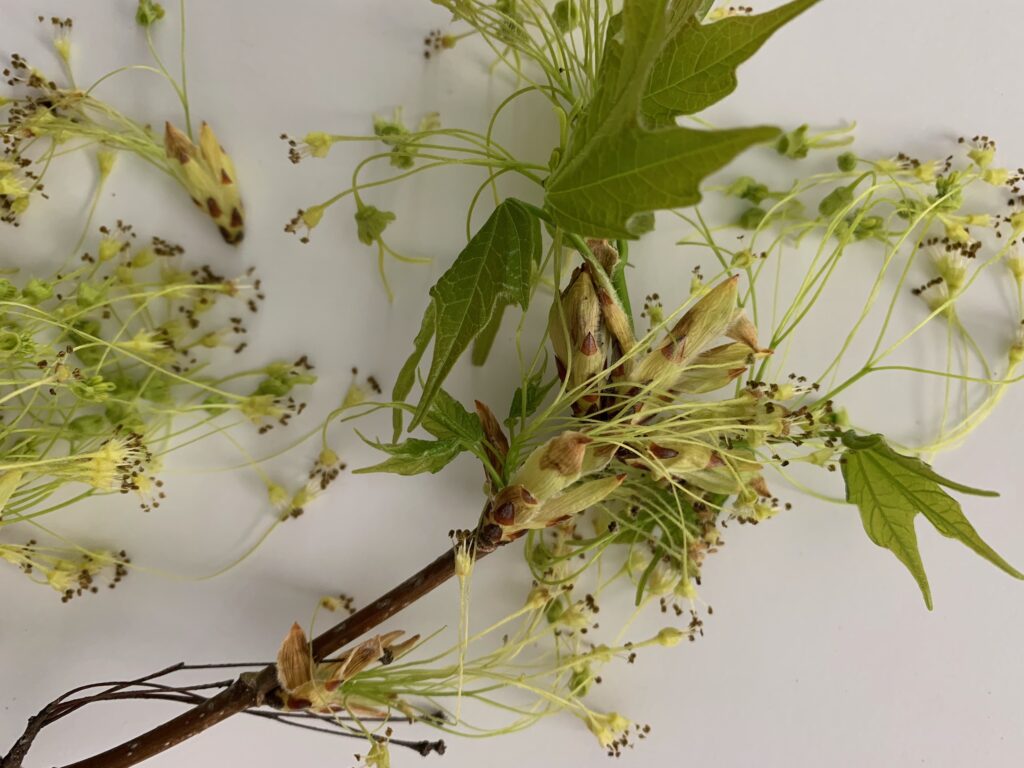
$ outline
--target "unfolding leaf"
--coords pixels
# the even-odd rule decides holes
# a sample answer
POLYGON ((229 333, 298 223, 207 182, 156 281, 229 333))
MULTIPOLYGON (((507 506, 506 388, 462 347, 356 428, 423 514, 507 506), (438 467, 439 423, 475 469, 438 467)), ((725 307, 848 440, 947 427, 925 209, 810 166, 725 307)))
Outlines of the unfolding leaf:
POLYGON ((761 14, 732 16, 710 24, 702 24, 696 16, 690 17, 666 43, 653 68, 643 102, 643 114, 657 124, 671 124, 674 117, 697 113, 727 96, 737 87, 736 68, 753 55, 774 32, 819 0, 794 0, 782 6, 761 14))
POLYGON ((388 453, 391 457, 381 463, 355 470, 355 474, 384 472, 402 475, 414 475, 428 472, 435 473, 441 470, 463 451, 462 443, 456 437, 439 440, 424 440, 411 438, 399 443, 379 443, 363 438, 365 442, 384 452, 388 453))
MULTIPOLYGON (((395 381, 392 392, 392 399, 396 402, 402 402, 407 397, 416 381, 417 368, 433 336, 434 330, 434 303, 431 299, 424 314, 419 331, 414 339, 414 351, 403 365, 395 381)), ((393 412, 393 440, 397 442, 403 430, 403 411, 399 408, 395 408, 393 412)))
POLYGON ((642 104, 652 70, 666 50, 667 42, 675 39, 699 7, 698 0, 625 0, 621 13, 611 24, 595 93, 574 128, 562 160, 546 182, 546 206, 557 223, 564 228, 593 237, 628 238, 641 234, 635 225, 638 216, 657 210, 690 205, 700 200, 699 183, 750 145, 775 138, 779 130, 769 127, 706 131, 670 126, 651 129, 642 117, 642 104))
POLYGON ((423 421, 423 428, 438 439, 458 439, 466 449, 479 443, 483 438, 483 431, 478 415, 470 412, 444 389, 439 389, 435 400, 423 421))
MULTIPOLYGON (((423 420, 450 370, 475 337, 484 330, 499 307, 512 303, 526 309, 529 302, 533 264, 540 259, 542 246, 539 221, 523 204, 510 198, 500 204, 430 291, 432 303, 428 312, 433 314, 433 356, 412 427, 423 420)), ((426 346, 425 335, 429 327, 425 316, 413 355, 403 369, 403 382, 409 382, 409 370, 413 371, 426 346)))
POLYGON ((846 448, 842 458, 842 468, 847 490, 847 501, 858 506, 866 532, 873 542, 892 551, 917 580, 929 610, 932 606, 931 592, 919 551, 914 523, 919 512, 943 535, 960 541, 981 556, 1015 578, 1024 579, 1024 575, 1009 564, 984 541, 963 514, 960 504, 943 490, 943 486, 964 493, 985 496, 996 496, 994 492, 979 490, 953 482, 935 473, 929 465, 919 459, 899 454, 889 446, 881 435, 860 436, 848 431, 841 437, 846 448))

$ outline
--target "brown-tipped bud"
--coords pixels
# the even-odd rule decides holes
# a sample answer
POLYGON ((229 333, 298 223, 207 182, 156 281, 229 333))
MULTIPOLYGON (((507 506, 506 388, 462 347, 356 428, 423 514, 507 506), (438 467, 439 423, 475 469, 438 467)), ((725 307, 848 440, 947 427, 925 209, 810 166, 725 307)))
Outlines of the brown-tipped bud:
POLYGON ((685 479, 693 473, 707 469, 713 462, 714 453, 709 445, 691 442, 663 441, 657 444, 651 443, 648 448, 651 459, 641 459, 636 463, 649 467, 655 479, 660 479, 672 477, 685 479))
POLYGON ((383 635, 375 636, 366 640, 346 653, 337 660, 321 665, 318 671, 323 677, 337 685, 351 678, 382 658, 388 645, 402 635, 403 631, 393 631, 383 635))
POLYGON ((531 512, 517 523, 514 530, 545 528, 554 525, 582 512, 604 500, 618 488, 626 478, 625 473, 581 483, 559 494, 531 512))
POLYGON ((725 332, 727 337, 744 344, 750 349, 756 352, 764 352, 768 351, 761 348, 758 339, 757 327, 751 322, 744 311, 740 310, 735 316, 725 332))
POLYGON ((540 503, 536 497, 525 487, 519 484, 510 484, 497 493, 491 501, 487 517, 489 521, 504 528, 513 526, 520 519, 532 509, 538 507, 540 503))
POLYGON ((620 259, 618 251, 605 240, 593 239, 588 239, 587 244, 598 263, 600 264, 608 276, 611 277, 618 264, 620 259))
POLYGON ((188 192, 197 206, 213 219, 225 241, 231 244, 238 244, 244 237, 244 215, 233 162, 220 145, 212 129, 208 124, 203 123, 200 131, 200 143, 199 148, 181 131, 168 122, 165 126, 165 149, 171 171, 188 192))
MULTIPOLYGON (((593 379, 605 368, 604 331, 600 304, 590 273, 582 269, 569 288, 563 301, 569 332, 569 387, 573 389, 581 387, 596 389, 593 379)), ((597 392, 588 392, 581 396, 579 404, 581 412, 587 412, 597 403, 599 396, 597 392)))
POLYGON ((522 485, 540 502, 544 502, 576 481, 581 475, 587 445, 591 442, 590 438, 579 432, 568 431, 562 433, 533 451, 513 478, 511 483, 522 485))
POLYGON ((312 660, 307 639, 300 625, 295 622, 278 651, 276 667, 278 684, 286 692, 293 692, 310 681, 312 676, 312 660))
POLYGON ((687 394, 700 394, 714 391, 728 384, 744 373, 753 361, 768 356, 769 352, 753 352, 746 343, 734 342, 706 350, 698 355, 683 370, 674 384, 674 389, 687 394))
POLYGON ((653 382, 671 387, 672 382, 686 363, 694 358, 714 339, 723 335, 735 317, 739 275, 724 280, 712 289, 684 314, 658 346, 636 366, 631 379, 642 384, 653 382))
MULTIPOLYGON (((629 355, 632 351, 636 342, 628 316, 618 297, 599 286, 597 290, 603 319, 606 328, 618 344, 623 356, 629 355)), ((632 363, 631 359, 627 359, 626 363, 632 363)))
POLYGON ((475 408, 482 427, 485 439, 485 452, 492 467, 498 475, 502 475, 509 448, 508 440, 493 411, 485 404, 476 399, 475 408))

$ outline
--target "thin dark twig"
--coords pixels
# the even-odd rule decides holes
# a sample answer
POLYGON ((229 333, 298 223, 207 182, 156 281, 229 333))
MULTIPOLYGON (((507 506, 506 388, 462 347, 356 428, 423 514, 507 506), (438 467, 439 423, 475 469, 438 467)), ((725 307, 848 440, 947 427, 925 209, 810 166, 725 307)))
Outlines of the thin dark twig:
MULTIPOLYGON (((245 672, 219 693, 209 698, 198 696, 191 700, 196 706, 141 735, 106 751, 70 765, 65 768, 129 768, 198 734, 232 716, 243 712, 265 716, 273 713, 254 711, 258 707, 276 699, 277 679, 275 664, 268 664, 257 672, 245 672)), ((345 647, 453 577, 455 570, 454 550, 449 550, 370 604, 352 614, 318 636, 312 641, 312 655, 317 662, 345 647)), ((25 755, 39 732, 49 721, 49 717, 69 695, 97 686, 85 686, 63 696, 30 719, 24 732, 0 763, 0 768, 22 768, 25 755)), ((131 682, 110 684, 106 695, 118 694, 125 689, 184 668, 183 663, 131 682)), ((392 742, 397 745, 409 747, 424 755, 444 751, 444 742, 392 742)), ((476 559, 489 554, 495 546, 484 546, 480 533, 473 533, 474 545, 469 548, 476 559)), ((73 709, 61 713, 61 717, 89 702, 77 699, 73 709)), ((197 665, 189 668, 215 668, 220 665, 197 665)), ((102 700, 102 694, 98 694, 90 700, 102 700)), ((249 666, 228 664, 223 667, 249 666)))

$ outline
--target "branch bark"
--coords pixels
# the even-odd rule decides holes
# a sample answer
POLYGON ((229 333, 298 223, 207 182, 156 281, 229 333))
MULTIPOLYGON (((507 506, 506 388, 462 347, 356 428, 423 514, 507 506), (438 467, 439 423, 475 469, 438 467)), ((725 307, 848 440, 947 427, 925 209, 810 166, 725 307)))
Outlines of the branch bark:
MULTIPOLYGON (((258 672, 241 674, 229 687, 190 710, 137 737, 96 755, 68 765, 64 768, 128 768, 192 738, 236 714, 265 703, 278 686, 275 665, 269 665, 258 672)), ((450 549, 422 569, 371 603, 314 638, 312 642, 312 655, 319 662, 362 636, 451 578, 455 572, 455 553, 450 549)), ((0 768, 21 768, 31 740, 22 739, 0 762, 0 768)), ((489 547, 470 547, 478 560, 493 550, 489 547)), ((34 717, 27 729, 38 732, 41 725, 34 717)))

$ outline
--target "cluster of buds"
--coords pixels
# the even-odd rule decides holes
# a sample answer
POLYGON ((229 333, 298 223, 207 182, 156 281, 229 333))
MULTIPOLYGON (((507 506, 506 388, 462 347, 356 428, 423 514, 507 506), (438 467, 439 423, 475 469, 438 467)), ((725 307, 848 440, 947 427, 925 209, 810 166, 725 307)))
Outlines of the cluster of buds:
POLYGON ((610 281, 619 255, 603 240, 589 243, 596 259, 575 270, 566 290, 554 302, 549 317, 549 332, 560 377, 567 382, 569 392, 579 394, 573 405, 576 415, 590 414, 605 419, 614 414, 615 402, 634 401, 638 394, 651 393, 655 400, 680 394, 702 394, 720 389, 739 377, 755 360, 771 354, 759 345, 755 327, 737 305, 739 276, 729 277, 710 290, 680 318, 653 350, 642 356, 627 315, 610 281), (722 336, 732 339, 730 343, 709 346, 722 336), (611 389, 605 386, 609 380, 616 386, 611 389))
MULTIPOLYGON (((316 662, 312 656, 309 643, 303 630, 298 624, 294 624, 280 647, 277 657, 277 678, 282 694, 278 703, 284 711, 307 711, 319 714, 345 712, 368 717, 386 717, 388 713, 346 690, 345 683, 374 665, 386 665, 404 655, 418 643, 420 636, 414 635, 400 642, 403 631, 393 631, 371 637, 335 659, 316 662)), ((396 699, 392 704, 405 712, 409 708, 396 699)))
POLYGON ((602 382, 610 375, 617 379, 627 374, 632 363, 631 355, 636 344, 630 320, 611 282, 619 260, 618 252, 605 241, 590 241, 589 246, 595 258, 575 270, 566 288, 556 299, 549 314, 548 330, 559 375, 567 384, 570 391, 580 393, 573 406, 576 415, 585 415, 601 408, 602 382), (611 369, 609 362, 622 361, 611 369))
MULTIPOLYGON (((717 437, 690 433, 679 424, 660 432, 678 431, 678 438, 660 436, 657 442, 644 437, 644 425, 656 423, 663 407, 681 395, 696 395, 719 390, 744 373, 754 361, 771 353, 759 346, 756 329, 738 306, 738 277, 729 277, 710 289, 670 328, 661 340, 645 351, 634 336, 631 324, 612 284, 619 254, 605 241, 590 241, 592 258, 575 271, 566 289, 557 296, 549 316, 549 332, 560 377, 566 382, 575 414, 596 423, 622 421, 631 435, 624 446, 613 440, 596 439, 584 431, 565 431, 533 450, 503 488, 493 490, 480 530, 483 545, 508 542, 529 531, 559 525, 592 506, 608 500, 627 477, 607 469, 613 457, 648 472, 654 481, 684 481, 707 493, 770 497, 753 448, 721 442, 717 437), (715 345, 724 336, 729 343, 715 345)), ((746 423, 766 434, 788 434, 790 413, 781 406, 763 404, 761 392, 748 389, 734 406, 747 406, 742 414, 711 413, 712 420, 746 423)), ((701 409, 693 408, 693 417, 699 420, 701 409)))
POLYGON ((172 172, 189 193, 197 207, 209 215, 217 226, 226 243, 236 244, 242 241, 244 234, 243 208, 237 183, 237 176, 232 160, 220 144, 212 129, 206 122, 201 125, 198 148, 185 134, 168 122, 165 126, 164 146, 172 172))
POLYGON ((597 444, 582 432, 566 431, 549 440, 532 451, 505 487, 493 494, 481 525, 479 546, 493 546, 519 538, 529 530, 539 530, 559 524, 609 497, 624 482, 625 474, 611 475, 580 482, 582 477, 602 472, 613 458, 614 446, 597 444))

